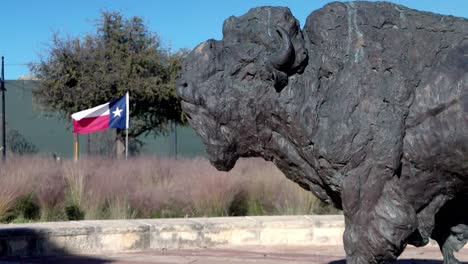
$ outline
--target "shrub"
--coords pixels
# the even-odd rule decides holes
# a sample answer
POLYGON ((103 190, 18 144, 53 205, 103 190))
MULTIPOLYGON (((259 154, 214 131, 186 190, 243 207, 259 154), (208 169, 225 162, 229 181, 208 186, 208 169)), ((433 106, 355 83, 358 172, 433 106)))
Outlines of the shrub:
POLYGON ((231 203, 228 209, 228 215, 231 216, 245 216, 249 214, 249 206, 248 195, 246 191, 241 189, 240 191, 235 194, 231 203))
POLYGON ((7 139, 8 145, 7 145, 12 153, 19 155, 32 154, 34 154, 38 152, 38 148, 29 140, 21 134, 18 130, 12 129, 7 134, 7 139))
POLYGON ((74 204, 70 204, 65 207, 65 212, 68 220, 83 220, 84 218, 84 214, 83 212, 78 205, 74 204))
POLYGON ((59 220, 63 220, 67 218, 63 210, 64 206, 66 185, 65 179, 62 175, 55 171, 51 174, 39 180, 39 183, 37 195, 40 207, 41 207, 41 220, 46 221, 59 220))
POLYGON ((13 221, 17 219, 24 219, 19 221, 26 221, 24 222, 38 220, 40 216, 40 209, 37 198, 34 193, 28 193, 18 198, 15 204, 12 209, 11 220, 9 221, 13 221))
POLYGON ((33 187, 33 183, 31 179, 30 167, 23 163, 22 159, 14 158, 6 164, 9 166, 3 165, 0 171, 0 221, 8 221, 15 217, 14 207, 16 202, 21 202, 20 197, 24 196, 32 191, 33 187), (15 168, 23 168, 19 171, 16 171, 15 168))

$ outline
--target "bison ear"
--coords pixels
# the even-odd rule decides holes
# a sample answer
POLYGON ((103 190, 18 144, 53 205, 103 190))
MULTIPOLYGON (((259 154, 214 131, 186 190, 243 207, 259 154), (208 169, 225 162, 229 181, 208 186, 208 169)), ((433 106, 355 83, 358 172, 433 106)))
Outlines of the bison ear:
POLYGON ((295 51, 289 35, 287 31, 283 28, 277 25, 275 30, 278 34, 280 38, 281 43, 280 45, 280 49, 275 53, 269 57, 269 63, 276 69, 283 72, 287 72, 294 62, 295 56, 295 51))

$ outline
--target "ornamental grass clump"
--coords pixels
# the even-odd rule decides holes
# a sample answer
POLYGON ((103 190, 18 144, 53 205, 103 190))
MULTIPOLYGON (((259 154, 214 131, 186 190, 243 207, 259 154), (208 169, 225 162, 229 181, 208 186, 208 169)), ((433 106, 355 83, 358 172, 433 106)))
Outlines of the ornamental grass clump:
POLYGON ((310 193, 304 190, 284 176, 272 163, 257 159, 239 160, 238 164, 229 172, 218 172, 205 158, 185 159, 176 159, 147 156, 132 157, 128 160, 118 160, 102 157, 83 158, 78 163, 68 159, 59 162, 43 156, 12 157, 0 172, 0 220, 4 222, 50 221, 92 219, 113 219, 230 216, 290 214, 308 214, 333 212, 310 193))

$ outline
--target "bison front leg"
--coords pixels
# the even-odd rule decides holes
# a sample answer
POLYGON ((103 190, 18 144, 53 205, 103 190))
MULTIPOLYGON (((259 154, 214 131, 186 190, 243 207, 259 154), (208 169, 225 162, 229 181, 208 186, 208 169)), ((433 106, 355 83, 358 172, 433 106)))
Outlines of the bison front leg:
POLYGON ((381 263, 394 261, 399 256, 406 246, 408 238, 415 230, 417 226, 417 218, 414 210, 407 201, 398 184, 398 178, 391 175, 384 176, 380 175, 370 175, 363 181, 356 179, 348 178, 343 181, 343 205, 346 227, 343 239, 345 249, 347 256, 347 263, 354 264, 381 263))
POLYGON ((450 229, 450 233, 445 239, 437 240, 438 243, 443 255, 444 264, 461 264, 454 255, 454 253, 460 250, 466 243, 468 232, 468 227, 465 225, 460 225, 450 229))
POLYGON ((468 202, 468 197, 462 196, 451 200, 444 205, 435 216, 435 225, 431 237, 438 243, 443 255, 444 260, 444 264, 459 264, 460 262, 455 258, 454 253, 460 250, 465 245, 468 240, 468 213, 465 209, 468 202))

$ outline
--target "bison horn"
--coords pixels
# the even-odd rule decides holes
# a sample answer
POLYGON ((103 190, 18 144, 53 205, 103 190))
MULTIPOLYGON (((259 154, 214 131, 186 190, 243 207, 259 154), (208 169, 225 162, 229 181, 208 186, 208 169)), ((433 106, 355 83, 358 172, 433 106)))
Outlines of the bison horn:
POLYGON ((278 70, 284 71, 287 67, 291 65, 294 59, 295 55, 294 47, 292 43, 289 35, 285 29, 277 25, 276 31, 279 35, 281 39, 281 44, 280 49, 269 58, 269 61, 274 68, 278 70))

